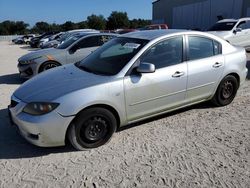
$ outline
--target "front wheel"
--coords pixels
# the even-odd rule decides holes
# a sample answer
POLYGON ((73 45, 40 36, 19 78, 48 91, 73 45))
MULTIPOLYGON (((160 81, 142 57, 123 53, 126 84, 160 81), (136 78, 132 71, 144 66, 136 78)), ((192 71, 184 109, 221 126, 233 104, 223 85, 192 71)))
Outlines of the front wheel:
POLYGON ((227 105, 231 103, 235 97, 236 96, 239 85, 238 81, 237 80, 234 76, 230 75, 228 75, 223 79, 219 85, 215 94, 213 98, 212 97, 212 102, 217 106, 223 106, 227 105))
POLYGON ((60 64, 52 61, 48 61, 48 62, 43 63, 40 68, 39 71, 39 73, 50 69, 53 68, 60 66, 60 64))
POLYGON ((116 119, 112 112, 106 109, 102 108, 91 108, 86 110, 85 110, 79 114, 77 116, 75 120, 74 120, 69 128, 68 133, 68 138, 75 149, 80 150, 86 150, 98 147, 105 144, 106 143, 110 140, 114 132, 116 131, 117 125, 116 119))

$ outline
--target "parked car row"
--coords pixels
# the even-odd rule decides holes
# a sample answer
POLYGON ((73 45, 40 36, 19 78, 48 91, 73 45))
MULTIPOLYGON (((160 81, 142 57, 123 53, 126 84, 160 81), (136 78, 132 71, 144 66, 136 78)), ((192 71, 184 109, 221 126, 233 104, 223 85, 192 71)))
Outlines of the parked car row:
POLYGON ((26 35, 19 37, 18 37, 12 40, 13 43, 18 44, 29 44, 32 38, 36 37, 35 36, 34 34, 28 34, 30 35, 26 35))
POLYGON ((107 33, 82 32, 81 32, 79 32, 72 35, 55 48, 51 48, 40 50, 33 52, 27 54, 18 59, 18 69, 20 73, 21 78, 25 78, 27 79, 32 77, 42 72, 55 67, 63 65, 80 61, 88 55, 106 42, 113 38, 117 36, 117 34, 107 33))
POLYGON ((33 77, 22 85, 13 93, 9 107, 10 119, 19 129, 24 138, 34 145, 45 147, 60 146, 65 145, 67 139, 77 150, 85 150, 98 147, 108 142, 119 127, 151 117, 205 101, 210 101, 219 106, 225 106, 232 102, 240 85, 244 82, 248 71, 246 67, 246 53, 244 48, 234 46, 217 36, 204 32, 164 29, 166 30, 153 30, 132 32, 121 35, 110 33, 92 33, 88 32, 64 33, 58 38, 66 38, 55 48, 45 49, 30 53, 19 59, 18 67, 22 77, 29 78, 33 77), (44 72, 36 76, 39 72, 44 72))

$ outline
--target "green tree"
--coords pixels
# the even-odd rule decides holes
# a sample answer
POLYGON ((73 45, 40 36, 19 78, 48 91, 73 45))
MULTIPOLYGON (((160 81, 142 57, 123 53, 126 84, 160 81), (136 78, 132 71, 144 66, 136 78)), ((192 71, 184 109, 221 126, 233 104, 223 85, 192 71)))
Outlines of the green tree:
POLYGON ((53 23, 54 24, 50 24, 50 31, 57 32, 59 32, 61 29, 60 25, 53 23))
POLYGON ((7 20, 1 23, 0 24, 0 35, 7 35, 20 34, 24 34, 28 32, 27 26, 28 27, 29 25, 28 24, 23 22, 24 21, 18 21, 16 22, 7 20))
POLYGON ((103 30, 106 28, 106 21, 104 17, 102 16, 104 15, 99 15, 99 16, 92 14, 92 15, 87 17, 87 23, 88 27, 92 29, 103 30))
POLYGON ((40 22, 37 22, 33 28, 32 27, 32 32, 37 33, 42 33, 47 32, 51 30, 50 26, 51 25, 46 22, 42 22, 44 21, 40 22))
POLYGON ((73 29, 77 29, 77 24, 74 23, 70 21, 69 21, 65 22, 65 23, 61 25, 61 29, 64 31, 73 30, 73 29))
POLYGON ((151 20, 137 19, 132 19, 134 20, 130 20, 130 28, 136 28, 134 29, 138 28, 142 28, 146 26, 146 25, 150 25, 151 24, 151 20))
POLYGON ((127 28, 129 27, 129 20, 126 12, 121 12, 113 11, 109 17, 108 16, 107 27, 108 29, 112 29, 127 28))
POLYGON ((83 22, 78 22, 77 24, 77 28, 80 29, 84 29, 88 27, 87 24, 87 22, 85 21, 81 21, 83 22))
POLYGON ((15 27, 13 28, 15 28, 13 33, 11 34, 27 34, 28 33, 28 29, 26 28, 30 25, 26 23, 25 23, 22 21, 18 21, 15 23, 15 27))

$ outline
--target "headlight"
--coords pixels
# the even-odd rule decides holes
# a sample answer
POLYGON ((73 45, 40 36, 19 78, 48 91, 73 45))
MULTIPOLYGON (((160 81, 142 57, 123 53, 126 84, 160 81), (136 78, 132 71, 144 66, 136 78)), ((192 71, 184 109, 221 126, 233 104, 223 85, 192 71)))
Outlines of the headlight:
POLYGON ((59 105, 58 103, 54 103, 38 102, 33 102, 28 104, 24 107, 23 112, 33 115, 41 115, 46 114, 52 111, 58 107, 59 105))

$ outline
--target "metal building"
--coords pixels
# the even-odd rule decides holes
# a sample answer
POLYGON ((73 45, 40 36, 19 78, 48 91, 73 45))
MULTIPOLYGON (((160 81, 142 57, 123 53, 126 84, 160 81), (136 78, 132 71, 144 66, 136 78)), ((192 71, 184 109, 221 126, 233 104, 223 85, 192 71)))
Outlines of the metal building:
POLYGON ((166 23, 170 28, 183 29, 198 29, 205 30, 208 28, 220 19, 225 18, 231 18, 250 17, 250 0, 157 0, 152 3, 153 5, 153 23, 166 23))

